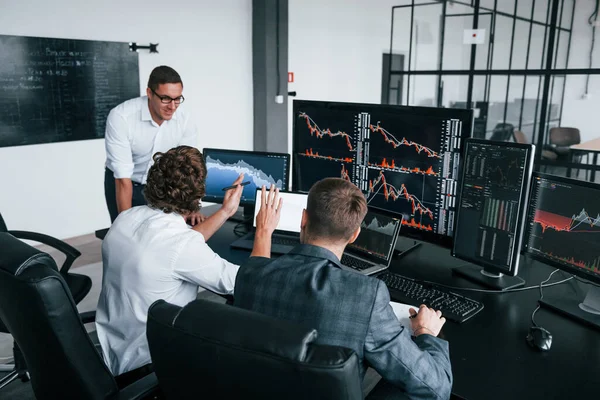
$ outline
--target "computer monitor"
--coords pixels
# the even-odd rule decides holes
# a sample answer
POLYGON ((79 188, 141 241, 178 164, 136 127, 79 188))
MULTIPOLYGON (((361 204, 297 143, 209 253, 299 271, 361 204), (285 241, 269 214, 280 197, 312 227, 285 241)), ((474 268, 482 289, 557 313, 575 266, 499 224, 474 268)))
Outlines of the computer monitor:
POLYGON ((454 272, 493 288, 503 290, 523 285, 524 281, 517 276, 521 246, 527 213, 527 204, 531 182, 535 150, 534 145, 491 141, 476 139, 467 139, 464 151, 464 165, 462 170, 453 248, 452 252, 453 256, 476 264, 454 268, 454 272))
POLYGON ((204 148, 203 153, 207 168, 206 187, 206 193, 203 201, 218 203, 222 203, 226 192, 222 190, 233 183, 240 173, 244 173, 244 181, 251 182, 244 187, 240 203, 244 208, 243 217, 237 216, 251 221, 253 215, 256 191, 264 185, 268 188, 274 183, 281 190, 288 190, 290 158, 289 154, 281 153, 233 150, 209 148, 204 148))
POLYGON ((401 235, 450 247, 452 242, 456 190, 463 142, 471 134, 473 115, 472 110, 459 109, 293 100, 293 173, 292 182, 294 191, 308 191, 315 182, 326 177, 341 177, 352 182, 360 188, 366 196, 369 207, 390 213, 402 220, 401 235))
MULTIPOLYGON (((525 243, 526 252, 534 258, 570 274, 576 275, 593 283, 600 284, 600 185, 572 179, 536 173, 533 180, 529 216, 529 236, 525 243)), ((545 294, 540 304, 544 306, 600 328, 600 288, 592 285, 581 303, 581 298, 571 297, 553 298, 551 294, 545 294)))

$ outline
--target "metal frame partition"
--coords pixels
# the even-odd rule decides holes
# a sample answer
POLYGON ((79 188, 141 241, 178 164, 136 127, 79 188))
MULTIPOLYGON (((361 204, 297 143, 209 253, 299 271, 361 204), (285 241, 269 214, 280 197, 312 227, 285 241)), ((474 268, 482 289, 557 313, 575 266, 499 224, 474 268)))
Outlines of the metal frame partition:
MULTIPOLYGON (((393 70, 390 60, 388 82, 395 76, 400 76, 405 80, 406 96, 401 96, 403 105, 411 105, 411 98, 411 85, 416 86, 412 80, 420 76, 437 77, 433 103, 439 107, 450 106, 443 101, 444 77, 459 76, 467 79, 466 96, 463 107, 474 108, 474 87, 476 79, 484 79, 483 98, 475 100, 489 105, 492 80, 505 77, 507 82, 500 122, 506 123, 510 121, 518 130, 527 129, 531 131, 531 140, 536 146, 536 168, 549 165, 592 170, 600 170, 600 166, 549 160, 542 157, 542 150, 549 146, 549 130, 551 126, 561 126, 564 104, 567 75, 600 75, 600 68, 568 68, 576 6, 577 0, 530 0, 532 5, 528 18, 518 12, 519 0, 514 0, 514 7, 511 13, 498 9, 501 0, 488 0, 493 6, 482 5, 483 0, 420 2, 411 0, 409 4, 394 6, 392 10, 389 54, 403 54, 408 61, 403 70, 393 70), (475 30, 481 28, 483 19, 491 18, 489 24, 489 38, 485 47, 471 43, 468 66, 460 68, 446 68, 444 57, 445 39, 449 31, 446 20, 457 17, 472 17, 471 29, 475 30), (426 7, 437 7, 436 12, 440 12, 437 69, 413 67, 413 57, 418 50, 418 41, 414 44, 415 12, 426 7), (512 24, 507 68, 494 68, 497 54, 498 35, 497 26, 500 17, 505 24, 511 18, 512 24), (515 50, 515 29, 518 21, 529 24, 524 67, 515 65, 513 57, 515 50), (511 85, 511 77, 516 86, 522 79, 523 87, 519 90, 521 98, 509 117, 509 92, 511 85), (532 53, 532 34, 535 26, 537 34, 543 29, 542 55, 532 53), (406 19, 397 22, 410 11, 410 33, 399 38, 395 30, 405 29, 406 19), (536 99, 526 99, 526 90, 538 77, 536 99), (526 100, 531 100, 535 105, 532 118, 525 119, 526 100), (534 16, 537 1, 538 10, 545 6, 545 19, 534 16), (395 51, 395 40, 403 45, 408 41, 407 49, 401 52, 395 51), (480 64, 485 64, 484 69, 477 65, 478 49, 484 55, 480 64), (565 44, 561 40, 567 40, 565 58, 559 52, 565 44), (462 10, 451 12, 450 7, 462 10), (555 94, 558 100, 552 104, 555 94), (558 89, 563 91, 558 96, 558 89), (570 11, 570 22, 567 16, 570 11)), ((484 137, 492 132, 486 124, 484 137)), ((505 59, 499 59, 503 64, 505 59)))

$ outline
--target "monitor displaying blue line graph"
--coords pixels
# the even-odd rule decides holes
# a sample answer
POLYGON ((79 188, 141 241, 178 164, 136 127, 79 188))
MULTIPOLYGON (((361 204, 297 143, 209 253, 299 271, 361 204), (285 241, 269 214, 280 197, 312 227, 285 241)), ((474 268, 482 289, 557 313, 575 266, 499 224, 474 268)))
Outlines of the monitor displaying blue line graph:
POLYGON ((240 173, 244 173, 244 181, 251 182, 244 187, 240 205, 254 205, 256 193, 256 189, 265 185, 268 189, 272 184, 282 190, 288 190, 289 158, 290 154, 220 149, 205 148, 203 153, 207 168, 206 189, 206 194, 202 201, 222 203, 225 193, 222 189, 231 185, 238 177, 240 173))

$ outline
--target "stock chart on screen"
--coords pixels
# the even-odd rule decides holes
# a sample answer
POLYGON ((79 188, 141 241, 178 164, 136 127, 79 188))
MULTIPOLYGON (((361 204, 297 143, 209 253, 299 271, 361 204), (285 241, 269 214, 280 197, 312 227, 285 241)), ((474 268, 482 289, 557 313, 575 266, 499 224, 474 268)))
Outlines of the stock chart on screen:
POLYGON ((470 139, 465 143, 464 164, 459 197, 458 217, 455 232, 453 254, 460 258, 503 271, 512 271, 517 268, 526 214, 526 203, 531 180, 534 150, 531 145, 470 139))
POLYGON ((378 213, 368 212, 361 224, 361 233, 353 243, 348 244, 348 247, 369 253, 380 258, 386 259, 394 248, 391 248, 397 233, 398 220, 378 213))
POLYGON ((537 257, 568 268, 575 269, 580 273, 600 277, 600 186, 589 183, 546 175, 539 174, 534 177, 533 189, 531 199, 531 209, 529 218, 530 232, 527 245, 528 251, 537 257))
POLYGON ((289 169, 289 155, 277 153, 267 153, 218 149, 203 149, 207 170, 205 201, 221 201, 225 193, 221 189, 230 185, 236 180, 240 173, 244 173, 244 181, 251 182, 243 188, 241 204, 254 204, 256 189, 265 185, 268 189, 272 184, 283 190, 287 190, 287 177, 289 169))
POLYGON ((363 191, 370 207, 387 211, 402 216, 402 233, 432 239, 451 236, 453 231, 458 171, 463 141, 470 135, 472 127, 472 110, 390 106, 384 105, 305 101, 294 101, 293 174, 293 190, 308 191, 315 182, 326 177, 339 177, 351 181, 363 191))

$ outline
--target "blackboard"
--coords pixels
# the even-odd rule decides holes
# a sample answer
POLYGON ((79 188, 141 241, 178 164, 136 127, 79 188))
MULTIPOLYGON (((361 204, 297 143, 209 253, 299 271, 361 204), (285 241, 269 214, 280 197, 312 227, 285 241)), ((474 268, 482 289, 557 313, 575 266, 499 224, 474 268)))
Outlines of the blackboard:
POLYGON ((128 43, 15 36, 0 35, 0 147, 103 138, 105 131, 106 119, 110 110, 122 102, 140 95, 138 59, 138 53, 129 51, 128 43))

